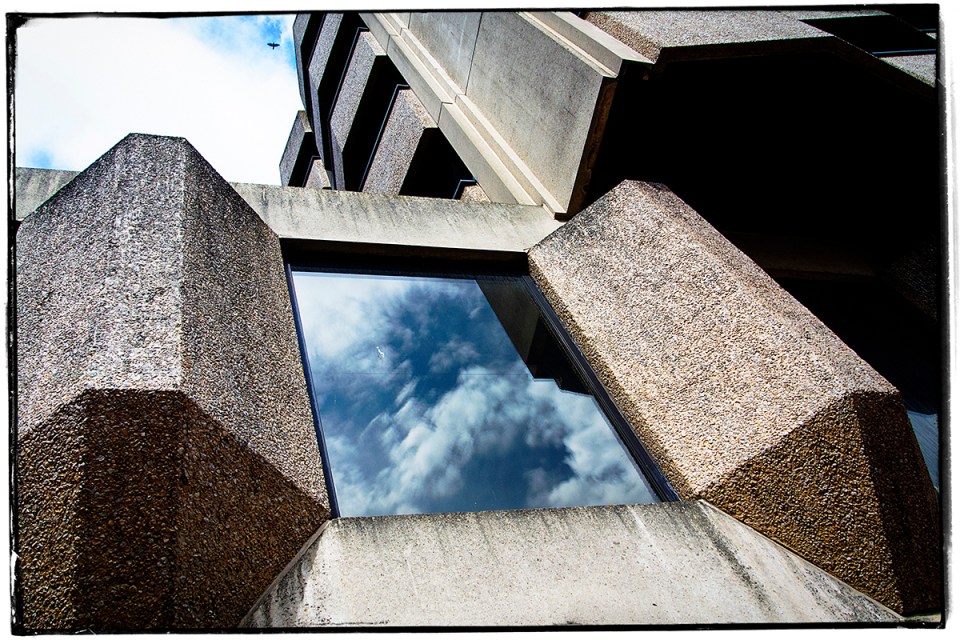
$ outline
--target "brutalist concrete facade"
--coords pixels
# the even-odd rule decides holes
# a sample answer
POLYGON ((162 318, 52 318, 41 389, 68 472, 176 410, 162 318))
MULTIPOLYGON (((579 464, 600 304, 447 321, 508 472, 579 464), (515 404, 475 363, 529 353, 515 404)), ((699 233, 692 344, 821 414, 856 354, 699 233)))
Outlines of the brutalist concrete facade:
POLYGON ((225 183, 184 140, 131 135, 81 174, 17 170, 17 518, 19 625, 28 630, 451 625, 888 623, 942 611, 939 501, 904 408, 939 383, 939 360, 925 385, 904 381, 844 313, 859 305, 883 328, 914 317, 902 342, 920 354, 899 368, 923 369, 939 347, 911 341, 939 329, 939 201, 927 188, 937 180, 935 40, 885 11, 514 12, 301 14, 294 25, 304 110, 297 114, 281 163, 282 187, 225 183), (525 265, 616 403, 683 501, 645 506, 329 520, 330 509, 284 273, 284 259, 410 260, 525 265), (869 49, 863 32, 930 39, 934 52, 869 49), (894 183, 889 166, 863 165, 884 143, 909 157, 894 183), (671 583, 661 603, 639 583, 671 583), (740 580, 727 597, 701 588, 730 582, 740 580), (858 113, 862 127, 849 127, 846 109, 858 113), (476 568, 489 580, 464 580, 476 568))
POLYGON ((23 222, 17 234, 17 476, 19 567, 23 625, 34 630, 228 627, 234 625, 295 551, 330 514, 277 238, 229 185, 183 140, 130 135, 67 185, 23 222))

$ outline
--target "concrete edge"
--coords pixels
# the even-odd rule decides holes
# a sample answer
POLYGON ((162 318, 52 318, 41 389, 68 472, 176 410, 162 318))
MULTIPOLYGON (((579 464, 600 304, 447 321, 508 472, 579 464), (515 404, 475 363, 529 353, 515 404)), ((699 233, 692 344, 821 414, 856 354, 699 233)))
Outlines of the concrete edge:
POLYGON ((319 538, 323 535, 330 525, 330 524, 336 520, 331 518, 324 521, 318 529, 306 540, 298 551, 294 556, 267 587, 237 625, 239 629, 246 627, 250 616, 255 612, 274 589, 296 566, 304 555, 316 541, 319 538))

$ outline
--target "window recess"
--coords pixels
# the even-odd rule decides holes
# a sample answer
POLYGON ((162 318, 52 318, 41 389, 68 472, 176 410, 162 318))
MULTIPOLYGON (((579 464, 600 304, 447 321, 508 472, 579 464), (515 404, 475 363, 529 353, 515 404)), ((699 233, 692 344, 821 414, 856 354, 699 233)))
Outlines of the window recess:
POLYGON ((517 509, 653 502, 677 497, 602 388, 528 276, 322 269, 289 266, 288 272, 321 449, 337 516, 354 516, 517 509))

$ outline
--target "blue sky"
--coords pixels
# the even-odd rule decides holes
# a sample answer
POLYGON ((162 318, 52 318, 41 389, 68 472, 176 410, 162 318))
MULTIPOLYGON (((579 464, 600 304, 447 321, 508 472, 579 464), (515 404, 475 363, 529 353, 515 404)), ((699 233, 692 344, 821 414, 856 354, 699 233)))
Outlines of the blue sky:
POLYGON ((162 19, 158 18, 41 18, 29 22, 18 31, 15 96, 16 165, 80 171, 129 132, 185 136, 228 181, 279 184, 278 165, 295 113, 302 108, 297 82, 291 29, 293 14, 162 19), (281 46, 273 51, 266 42, 278 42, 281 46))
POLYGON ((313 373, 314 388, 342 516, 351 516, 651 502, 652 494, 591 396, 561 390, 553 379, 533 379, 476 282, 470 280, 296 273, 294 278, 305 343, 313 373))

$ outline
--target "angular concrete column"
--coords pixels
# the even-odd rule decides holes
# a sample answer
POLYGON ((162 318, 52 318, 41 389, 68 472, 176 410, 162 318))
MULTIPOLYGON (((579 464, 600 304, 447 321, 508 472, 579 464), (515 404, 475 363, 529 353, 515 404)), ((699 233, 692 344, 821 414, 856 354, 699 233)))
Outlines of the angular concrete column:
POLYGON ((386 53, 369 32, 363 32, 358 35, 351 59, 348 64, 330 119, 331 143, 337 188, 343 188, 344 180, 343 171, 343 155, 355 121, 368 80, 373 72, 376 58, 385 57, 386 53))
POLYGON ((664 186, 626 181, 529 251, 530 270, 617 403, 677 491, 686 499, 703 498, 899 612, 926 611, 940 607, 940 538, 937 500, 898 392, 752 262, 664 186))
POLYGON ((281 185, 302 187, 307 179, 315 159, 320 158, 320 153, 314 143, 315 139, 312 128, 305 111, 298 111, 294 121, 279 165, 280 169, 281 185))
POLYGON ((371 160, 369 171, 362 187, 362 192, 395 195, 399 194, 408 170, 412 163, 425 129, 437 127, 423 106, 409 88, 398 91, 380 138, 378 146, 371 160))
POLYGON ((83 172, 25 220, 17 233, 17 351, 18 401, 16 486, 21 622, 27 630, 122 629, 232 627, 330 513, 277 237, 185 139, 130 135, 83 172))

